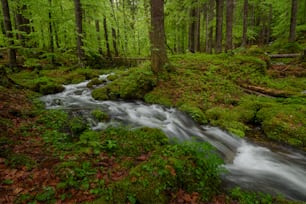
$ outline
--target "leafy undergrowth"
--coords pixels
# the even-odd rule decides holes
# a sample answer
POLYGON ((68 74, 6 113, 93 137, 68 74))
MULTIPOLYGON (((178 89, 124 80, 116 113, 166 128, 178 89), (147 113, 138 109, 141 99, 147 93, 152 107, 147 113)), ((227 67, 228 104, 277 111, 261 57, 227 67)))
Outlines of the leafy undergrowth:
MULTIPOLYGON (((109 128, 100 132, 91 131, 80 119, 58 110, 44 110, 40 103, 34 102, 28 96, 34 94, 27 91, 5 89, 1 87, 0 97, 1 105, 0 119, 1 123, 0 158, 0 203, 78 203, 95 201, 99 203, 176 203, 176 201, 183 201, 187 203, 203 203, 210 200, 219 200, 218 195, 221 183, 219 175, 223 170, 219 165, 223 163, 209 144, 186 143, 182 144, 170 144, 167 138, 160 130, 147 128, 129 130, 123 127, 109 128)), ((104 121, 105 115, 94 110, 94 115, 104 121)))
MULTIPOLYGON (((79 119, 59 110, 44 110, 40 103, 33 101, 33 93, 21 90, 0 88, 1 109, 0 116, 1 127, 0 148, 0 203, 135 203, 176 203, 205 204, 212 203, 216 204, 259 203, 296 203, 262 194, 244 192, 239 189, 235 189, 230 193, 224 193, 221 186, 220 173, 225 172, 221 166, 222 162, 210 145, 190 142, 179 144, 170 144, 167 138, 160 130, 147 128, 129 130, 124 127, 111 128, 98 132, 92 131, 79 119)), ((107 119, 104 114, 97 111, 93 111, 94 116, 102 120, 107 119)))

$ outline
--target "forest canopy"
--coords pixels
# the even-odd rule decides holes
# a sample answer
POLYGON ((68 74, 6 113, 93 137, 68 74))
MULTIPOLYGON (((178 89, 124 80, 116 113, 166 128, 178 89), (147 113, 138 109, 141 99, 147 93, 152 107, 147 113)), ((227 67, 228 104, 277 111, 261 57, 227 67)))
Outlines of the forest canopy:
MULTIPOLYGON (((149 38, 150 26, 150 2, 146 0, 111 0, 107 1, 79 0, 70 1, 66 0, 2 0, 0 44, 3 54, 6 55, 6 49, 10 48, 10 55, 14 55, 15 50, 20 58, 17 63, 27 66, 35 65, 37 60, 32 58, 38 57, 50 60, 51 62, 63 60, 63 54, 69 55, 69 59, 78 58, 82 60, 92 60, 98 58, 131 57, 150 56, 150 42, 149 38)), ((303 49, 298 45, 291 45, 297 41, 305 44, 306 28, 306 2, 302 0, 283 1, 273 0, 187 0, 180 1, 167 0, 164 4, 166 46, 169 53, 203 52, 212 53, 217 53, 251 45, 268 45, 272 43, 281 51, 286 48, 283 52, 296 52, 303 49)))

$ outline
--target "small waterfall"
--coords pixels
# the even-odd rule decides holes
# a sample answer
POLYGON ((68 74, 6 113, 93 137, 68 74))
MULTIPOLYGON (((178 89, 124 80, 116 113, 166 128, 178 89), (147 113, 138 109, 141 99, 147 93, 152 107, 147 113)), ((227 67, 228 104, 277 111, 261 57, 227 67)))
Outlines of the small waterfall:
MULTIPOLYGON (((91 96, 91 90, 86 87, 88 80, 79 84, 67 85, 62 93, 44 96, 40 99, 45 103, 47 108, 52 109, 78 110, 90 118, 90 112, 95 109, 100 109, 109 114, 112 120, 107 123, 91 123, 93 129, 102 129, 112 125, 124 124, 134 128, 145 126, 153 128, 159 128, 170 138, 177 139, 181 141, 194 139, 199 142, 207 142, 216 147, 225 160, 225 166, 228 172, 224 177, 225 182, 232 186, 241 186, 242 188, 270 193, 275 195, 280 194, 289 199, 306 201, 306 160, 305 153, 291 150, 284 151, 273 150, 257 145, 229 134, 216 127, 204 126, 200 126, 185 114, 173 108, 167 108, 157 105, 149 105, 138 101, 134 102, 114 101, 96 101, 91 96)), ((106 78, 107 74, 100 77, 106 78)))

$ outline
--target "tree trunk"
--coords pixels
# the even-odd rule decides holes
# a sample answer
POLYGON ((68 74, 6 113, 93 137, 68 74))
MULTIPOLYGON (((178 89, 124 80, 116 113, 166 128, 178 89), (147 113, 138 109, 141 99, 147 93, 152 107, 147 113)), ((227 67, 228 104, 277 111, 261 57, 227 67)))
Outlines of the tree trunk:
POLYGON ((107 57, 109 58, 113 57, 111 55, 109 41, 108 36, 107 21, 106 17, 104 17, 103 22, 104 31, 105 37, 106 47, 107 53, 107 57))
POLYGON ((234 4, 234 0, 227 0, 226 3, 227 8, 226 9, 226 42, 225 51, 232 50, 233 45, 232 44, 232 38, 233 22, 234 4))
MULTIPOLYGON (((191 21, 189 29, 189 51, 193 53, 198 52, 200 47, 200 13, 199 6, 197 5, 192 7, 190 11, 190 15, 191 21)), ((194 1, 194 3, 197 3, 197 1, 194 1)))
POLYGON ((247 24, 248 20, 248 0, 244 0, 243 13, 243 29, 242 38, 242 42, 241 46, 244 47, 247 45, 247 34, 248 22, 247 24))
POLYGON ((115 57, 118 57, 119 55, 117 45, 117 36, 116 31, 113 27, 112 30, 112 34, 113 48, 115 53, 115 57))
MULTIPOLYGON (((53 21, 52 16, 51 10, 52 6, 52 0, 49 0, 49 7, 50 5, 49 13, 48 18, 49 16, 49 29, 50 45, 50 49, 51 53, 54 53, 54 36, 52 22, 53 21)), ((51 64, 54 64, 54 57, 52 54, 51 59, 51 64)))
POLYGON ((166 50, 166 40, 164 28, 164 0, 150 0, 151 10, 151 28, 150 32, 151 54, 151 64, 153 73, 158 76, 166 70, 165 67, 168 63, 168 60, 166 50))
POLYGON ((21 4, 23 3, 18 2, 17 9, 15 17, 16 29, 19 29, 17 30, 21 32, 18 34, 18 38, 21 42, 22 46, 25 47, 26 45, 26 40, 27 36, 24 34, 29 34, 31 33, 31 29, 29 25, 30 23, 29 19, 24 16, 23 13, 24 12, 26 12, 27 8, 27 6, 21 4), (20 3, 21 5, 19 5, 20 3))
POLYGON ((76 23, 77 41, 77 53, 80 65, 81 65, 84 58, 83 43, 83 35, 82 18, 82 8, 80 0, 74 0, 75 8, 75 17, 76 23))
POLYGON ((97 35, 98 47, 98 51, 100 55, 103 55, 103 53, 101 45, 101 37, 100 28, 100 24, 99 20, 95 20, 95 26, 97 35))
POLYGON ((267 34, 266 38, 266 42, 264 43, 269 44, 271 35, 272 19, 273 15, 273 11, 272 8, 273 10, 272 4, 269 4, 269 16, 268 20, 267 31, 266 36, 267 34))
POLYGON ((12 48, 14 45, 14 41, 12 31, 12 26, 10 17, 10 13, 9 9, 8 0, 1 0, 2 6, 3 15, 4 19, 4 25, 6 36, 8 39, 8 43, 9 49, 8 47, 9 65, 11 67, 16 67, 17 65, 16 54, 16 50, 13 48, 12 48))
POLYGON ((223 18, 223 14, 224 0, 216 0, 216 39, 215 52, 217 53, 221 53, 222 51, 222 38, 223 32, 222 34, 223 18))
POLYGON ((206 45, 206 52, 212 54, 213 44, 213 30, 214 26, 213 26, 212 22, 214 18, 214 14, 215 0, 209 0, 207 7, 207 26, 206 24, 207 28, 206 45))
POLYGON ((290 28, 289 38, 289 42, 294 42, 296 39, 296 28, 297 14, 298 0, 292 0, 291 11, 290 28))

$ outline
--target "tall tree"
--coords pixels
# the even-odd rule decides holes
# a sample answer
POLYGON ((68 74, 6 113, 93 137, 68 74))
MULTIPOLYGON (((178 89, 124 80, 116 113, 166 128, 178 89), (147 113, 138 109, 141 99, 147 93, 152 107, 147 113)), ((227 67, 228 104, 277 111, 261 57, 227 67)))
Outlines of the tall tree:
POLYGON ((104 30, 104 34, 105 38, 106 46, 107 57, 110 58, 112 57, 111 54, 109 40, 108 36, 107 21, 106 17, 104 15, 103 24, 104 30))
POLYGON ((225 51, 232 50, 233 43, 232 42, 232 35, 233 25, 234 7, 234 0, 226 0, 226 40, 225 51))
POLYGON ((80 64, 84 58, 83 41, 83 32, 82 15, 82 6, 80 0, 74 0, 75 10, 75 20, 76 24, 77 40, 77 53, 80 64))
POLYGON ((297 16, 298 0, 292 0, 291 10, 290 27, 289 38, 289 42, 294 42, 296 39, 296 26, 297 16))
POLYGON ((241 46, 244 47, 247 45, 247 33, 248 23, 247 25, 248 19, 248 0, 244 0, 243 11, 243 29, 242 38, 242 42, 241 46))
POLYGON ((200 9, 198 4, 199 4, 198 0, 194 0, 192 7, 190 10, 190 15, 191 21, 189 29, 189 51, 193 53, 199 51, 200 49, 200 9))
POLYGON ((207 2, 206 23, 206 47, 205 51, 208 53, 212 54, 213 42, 213 29, 214 27, 212 22, 214 18, 214 12, 215 0, 210 0, 207 2))
POLYGON ((216 39, 215 52, 217 53, 221 53, 222 51, 222 39, 223 35, 222 31, 223 23, 223 14, 224 0, 216 0, 216 39))
POLYGON ((13 49, 14 43, 14 38, 12 32, 12 25, 10 16, 10 12, 9 7, 8 0, 1 0, 2 6, 3 15, 4 19, 4 25, 6 36, 8 39, 8 43, 9 49, 8 47, 9 65, 11 67, 16 67, 17 65, 16 55, 16 51, 14 47, 13 49))
POLYGON ((164 72, 166 67, 165 67, 168 63, 168 61, 166 49, 166 40, 164 28, 164 0, 150 0, 151 12, 151 28, 150 32, 151 52, 151 64, 153 73, 158 76, 159 75, 163 72, 164 72))

